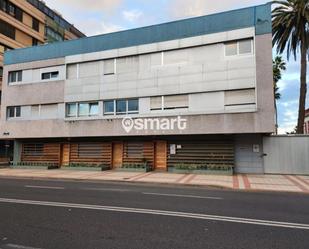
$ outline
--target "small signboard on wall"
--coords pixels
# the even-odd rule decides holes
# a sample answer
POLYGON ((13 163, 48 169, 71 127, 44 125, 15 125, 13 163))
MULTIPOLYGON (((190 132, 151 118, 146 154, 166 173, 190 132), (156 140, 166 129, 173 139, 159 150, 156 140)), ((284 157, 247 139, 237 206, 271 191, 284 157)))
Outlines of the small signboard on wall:
POLYGON ((175 155, 176 153, 176 145, 175 144, 171 144, 170 147, 170 155, 175 155))
POLYGON ((260 151, 260 145, 258 144, 254 144, 253 147, 253 152, 255 153, 259 153, 260 151))

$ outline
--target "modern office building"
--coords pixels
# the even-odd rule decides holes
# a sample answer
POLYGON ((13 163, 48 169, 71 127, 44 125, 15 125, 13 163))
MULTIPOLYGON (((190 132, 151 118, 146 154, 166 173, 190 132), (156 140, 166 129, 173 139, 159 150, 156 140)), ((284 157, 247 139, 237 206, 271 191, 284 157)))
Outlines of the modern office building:
POLYGON ((305 121, 304 130, 304 134, 308 134, 309 136, 309 109, 307 109, 305 115, 305 121))
MULTIPOLYGON (((1 95, 1 91, 3 71, 3 53, 8 50, 32 46, 40 45, 51 42, 69 40, 84 37, 85 35, 69 23, 56 12, 48 7, 44 2, 37 0, 0 0, 0 97, 1 95)), ((4 152, 9 144, 8 142, 0 141, 0 159, 8 153, 4 152)), ((1 103, 1 97, 0 99, 0 105, 1 103)))
POLYGON ((1 110, 1 137, 15 141, 14 162, 50 162, 65 166, 71 163, 94 163, 107 165, 113 168, 132 162, 140 162, 147 161, 155 170, 164 170, 178 164, 202 164, 235 166, 236 172, 263 172, 263 150, 262 137, 275 131, 274 99, 272 77, 272 47, 271 4, 264 5, 119 32, 6 52, 5 59, 3 94, 3 104, 1 110))

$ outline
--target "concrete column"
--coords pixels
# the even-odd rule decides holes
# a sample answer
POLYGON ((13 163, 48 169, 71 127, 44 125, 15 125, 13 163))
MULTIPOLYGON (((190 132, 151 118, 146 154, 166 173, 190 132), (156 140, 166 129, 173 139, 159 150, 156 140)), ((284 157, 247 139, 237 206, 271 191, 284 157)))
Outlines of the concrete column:
POLYGON ((20 141, 16 140, 14 140, 14 147, 13 152, 14 150, 13 156, 13 160, 14 164, 21 161, 22 144, 20 141))

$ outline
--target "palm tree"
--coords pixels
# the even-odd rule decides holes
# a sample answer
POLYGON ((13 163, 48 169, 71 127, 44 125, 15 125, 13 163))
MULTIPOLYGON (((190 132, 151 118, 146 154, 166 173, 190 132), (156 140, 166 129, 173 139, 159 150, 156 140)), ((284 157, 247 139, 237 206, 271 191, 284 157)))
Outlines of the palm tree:
POLYGON ((309 0, 283 0, 281 1, 273 1, 274 4, 277 4, 273 11, 273 45, 277 47, 277 52, 281 54, 286 51, 287 53, 287 59, 289 60, 291 53, 294 55, 294 59, 296 60, 298 51, 300 51, 301 60, 300 85, 300 89, 299 108, 298 115, 297 134, 304 134, 304 125, 306 101, 307 87, 307 56, 309 44, 309 0))
POLYGON ((286 69, 286 64, 284 60, 283 60, 281 56, 276 56, 274 60, 273 61, 273 77, 274 91, 275 101, 274 101, 276 117, 276 135, 278 132, 278 117, 277 104, 277 100, 279 100, 281 98, 281 94, 279 92, 278 82, 282 79, 282 71, 285 71, 286 69))

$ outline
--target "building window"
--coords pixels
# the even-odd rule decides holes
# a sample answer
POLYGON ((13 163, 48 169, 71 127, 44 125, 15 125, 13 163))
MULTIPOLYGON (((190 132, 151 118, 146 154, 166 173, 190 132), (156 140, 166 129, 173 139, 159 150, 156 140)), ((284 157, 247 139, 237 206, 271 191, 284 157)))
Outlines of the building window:
POLYGON ((2 80, 3 74, 3 67, 0 67, 0 80, 2 80))
POLYGON ((67 109, 66 107, 67 110, 66 115, 68 117, 76 117, 77 115, 77 103, 70 103, 66 105, 67 109))
POLYGON ((171 96, 151 97, 150 102, 150 108, 152 111, 159 110, 164 110, 181 109, 188 108, 189 106, 189 96, 187 95, 171 95, 171 96))
POLYGON ((228 56, 234 56, 241 55, 252 54, 253 52, 253 39, 247 39, 243 40, 230 42, 225 43, 225 55, 228 56))
POLYGON ((104 101, 104 115, 120 115, 137 114, 139 111, 139 100, 137 99, 122 99, 120 100, 116 100, 104 101))
POLYGON ((115 113, 115 101, 113 100, 111 101, 104 101, 104 115, 114 115, 115 113))
POLYGON ((0 33, 14 40, 15 40, 15 36, 16 30, 13 26, 8 23, 4 21, 0 20, 0 33))
POLYGON ((253 43, 251 39, 249 40, 243 40, 238 42, 239 50, 239 54, 251 54, 253 49, 252 50, 252 45, 253 43))
POLYGON ((19 106, 15 106, 13 107, 7 107, 7 118, 14 118, 21 117, 21 107, 19 106))
POLYGON ((127 101, 128 114, 129 113, 138 113, 139 109, 139 103, 138 99, 131 99, 127 101))
POLYGON ((13 71, 9 72, 8 79, 8 83, 21 82, 22 80, 22 72, 21 70, 19 71, 13 71))
POLYGON ((165 110, 174 109, 179 109, 188 108, 189 106, 189 100, 188 95, 175 95, 173 96, 164 96, 163 99, 164 108, 165 110))
POLYGON ((42 73, 41 79, 43 80, 54 79, 58 78, 59 74, 59 72, 57 71, 53 72, 42 73))
POLYGON ((13 16, 15 16, 15 13, 16 9, 14 5, 10 3, 9 4, 8 13, 13 16))
POLYGON ((94 103, 89 103, 89 115, 92 116, 97 116, 99 113, 99 107, 98 102, 94 103))
POLYGON ((38 40, 36 38, 32 38, 32 44, 33 46, 37 46, 38 44, 38 40))
POLYGON ((247 89, 243 90, 235 90, 225 91, 225 106, 234 106, 251 105, 255 105, 256 103, 256 98, 255 89, 247 89))
POLYGON ((126 114, 127 108, 127 101, 125 100, 117 100, 116 103, 116 113, 117 115, 126 114))
POLYGON ((99 114, 99 106, 98 102, 84 102, 80 103, 68 103, 66 106, 66 116, 69 117, 81 117, 98 116, 99 114))
POLYGON ((35 30, 39 32, 39 21, 36 19, 32 17, 32 28, 35 30))

